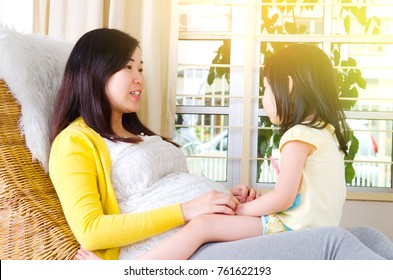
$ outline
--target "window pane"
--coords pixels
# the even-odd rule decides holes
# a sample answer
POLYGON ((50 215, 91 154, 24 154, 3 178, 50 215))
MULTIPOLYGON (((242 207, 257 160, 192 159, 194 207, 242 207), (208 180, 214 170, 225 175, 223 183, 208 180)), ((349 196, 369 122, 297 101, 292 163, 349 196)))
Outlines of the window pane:
POLYGON ((332 46, 332 56, 334 59, 334 63, 338 71, 338 84, 340 88, 341 99, 346 110, 362 111, 393 112, 393 97, 392 93, 393 81, 393 67, 391 63, 393 60, 393 45, 385 44, 341 44, 334 43, 332 46))
POLYGON ((351 184, 352 186, 369 187, 391 187, 391 173, 392 151, 392 120, 369 120, 349 119, 348 123, 354 134, 359 144, 358 149, 355 155, 353 166, 355 170, 355 176, 351 184))
POLYGON ((278 170, 276 169, 275 164, 279 158, 279 152, 278 148, 280 136, 279 132, 278 127, 272 125, 268 117, 264 116, 259 118, 258 130, 257 139, 258 146, 257 155, 257 183, 274 183, 276 180, 278 170))
POLYGON ((198 32, 229 32, 231 25, 231 5, 209 5, 208 2, 210 1, 206 1, 204 5, 183 5, 179 5, 179 31, 198 32))
POLYGON ((361 1, 337 1, 333 8, 332 21, 332 34, 336 35, 341 34, 361 35, 368 34, 392 35, 392 27, 393 2, 386 0, 374 0, 373 4, 361 1))
POLYGON ((207 40, 194 40, 190 41, 182 40, 179 43, 179 54, 177 92, 177 104, 187 106, 228 106, 229 85, 227 80, 229 73, 229 66, 224 66, 217 67, 211 66, 212 62, 216 55, 219 47, 223 45, 223 41, 207 40))
POLYGON ((297 1, 302 3, 287 3, 283 1, 275 1, 279 3, 270 4, 265 1, 261 1, 261 9, 262 17, 260 21, 262 29, 262 34, 298 34, 319 35, 323 34, 324 26, 324 0, 317 0, 312 4, 303 3, 308 1, 297 1))
POLYGON ((176 114, 176 127, 174 141, 182 146, 182 150, 186 154, 188 167, 191 173, 201 175, 217 181, 227 181, 227 162, 228 140, 228 115, 198 114, 176 114))

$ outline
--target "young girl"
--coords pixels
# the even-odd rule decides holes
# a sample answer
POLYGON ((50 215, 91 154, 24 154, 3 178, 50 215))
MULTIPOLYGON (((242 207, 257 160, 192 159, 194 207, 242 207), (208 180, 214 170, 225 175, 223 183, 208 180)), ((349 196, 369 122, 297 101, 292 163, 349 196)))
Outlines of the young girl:
POLYGON ((265 90, 263 101, 264 109, 273 124, 279 125, 283 134, 279 147, 281 155, 280 170, 275 189, 256 199, 237 206, 235 216, 213 215, 202 215, 192 220, 181 230, 138 258, 142 259, 187 259, 204 243, 216 241, 229 241, 267 234, 297 230, 306 228, 339 225, 346 193, 343 155, 347 153, 347 127, 343 110, 339 103, 335 72, 327 55, 319 47, 302 44, 295 44, 277 52, 268 61, 263 70, 265 90))

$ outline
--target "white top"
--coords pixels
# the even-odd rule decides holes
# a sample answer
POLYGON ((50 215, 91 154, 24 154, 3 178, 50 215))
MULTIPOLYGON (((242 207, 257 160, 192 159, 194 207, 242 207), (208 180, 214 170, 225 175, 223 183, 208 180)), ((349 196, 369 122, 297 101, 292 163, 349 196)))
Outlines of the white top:
POLYGON ((345 170, 344 163, 344 153, 339 149, 339 145, 334 133, 334 127, 329 124, 325 129, 318 129, 302 125, 297 125, 288 130, 281 138, 279 147, 280 151, 287 142, 296 140, 312 144, 316 147, 316 151, 311 155, 307 157, 303 171, 300 187, 295 205, 288 210, 278 213, 279 218, 288 227, 294 230, 307 227, 328 226, 335 226, 339 225, 346 196, 345 170))
MULTIPOLYGON (((186 159, 182 151, 170 143, 166 142, 160 136, 142 136, 143 141, 137 144, 121 142, 115 142, 105 139, 112 161, 112 180, 121 213, 125 213, 140 212, 175 203, 181 203, 190 200, 203 194, 212 189, 229 193, 228 189, 225 185, 203 177, 189 174, 186 165, 186 159)), ((155 236, 140 242, 121 248, 119 259, 134 259, 141 254, 155 245, 163 239, 171 235, 181 227, 177 228, 155 236)))

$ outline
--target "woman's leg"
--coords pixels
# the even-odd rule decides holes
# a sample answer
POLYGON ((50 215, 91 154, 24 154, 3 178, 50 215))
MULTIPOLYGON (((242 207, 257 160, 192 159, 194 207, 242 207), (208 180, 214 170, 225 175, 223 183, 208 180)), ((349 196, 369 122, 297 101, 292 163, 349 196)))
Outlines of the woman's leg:
MULTIPOLYGON (((201 247, 190 259, 245 259, 266 259, 271 260, 275 259, 288 260, 293 260, 297 259, 306 260, 314 259, 318 260, 325 259, 342 259, 351 260, 362 259, 366 260, 377 259, 393 259, 393 242, 380 232, 373 228, 364 226, 357 226, 344 229, 337 227, 330 227, 311 229, 306 230, 261 236, 231 242, 209 243, 201 247)), ((77 252, 80 260, 93 259, 98 258, 90 252, 84 253, 83 248, 77 252)), ((171 246, 168 250, 173 250, 171 246)))
POLYGON ((263 231, 261 219, 259 217, 239 216, 211 215, 202 215, 193 219, 178 232, 163 241, 152 249, 141 255, 138 259, 187 259, 202 245, 208 242, 237 240, 261 235, 263 231))
POLYGON ((355 236, 345 229, 338 227, 320 227, 322 228, 307 229, 291 232, 287 232, 274 234, 230 242, 209 243, 202 246, 190 259, 200 260, 204 259, 227 260, 243 259, 254 260, 260 259, 271 260, 327 260, 331 259, 350 260, 361 260, 384 259, 383 257, 371 250, 361 242, 355 236))
POLYGON ((355 236, 366 246, 376 253, 389 260, 393 260, 393 242, 389 239, 382 233, 376 229, 371 227, 365 226, 356 226, 352 227, 345 228, 355 236))

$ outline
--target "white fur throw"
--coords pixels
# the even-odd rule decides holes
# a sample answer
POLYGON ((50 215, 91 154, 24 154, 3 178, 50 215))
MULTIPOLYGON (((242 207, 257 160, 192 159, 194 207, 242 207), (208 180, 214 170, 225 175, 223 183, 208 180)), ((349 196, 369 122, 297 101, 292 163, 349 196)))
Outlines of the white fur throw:
POLYGON ((21 132, 25 137, 26 143, 32 154, 33 160, 38 160, 41 164, 46 173, 48 171, 48 164, 50 148, 49 137, 49 126, 52 110, 54 98, 60 84, 67 59, 73 45, 65 42, 59 41, 40 35, 35 35, 21 34, 10 28, 0 25, 0 79, 4 80, 12 93, 21 105, 21 118, 19 124, 21 132))

